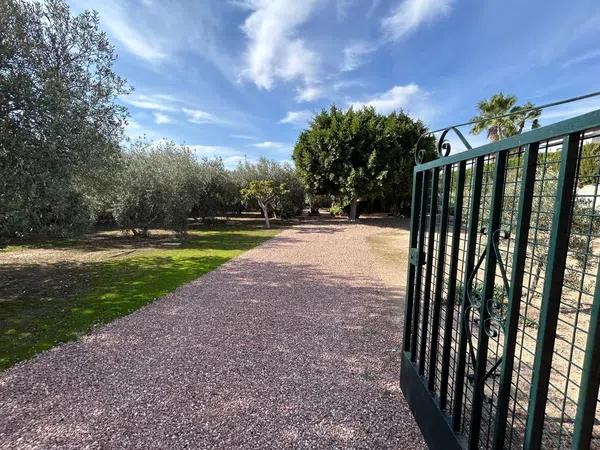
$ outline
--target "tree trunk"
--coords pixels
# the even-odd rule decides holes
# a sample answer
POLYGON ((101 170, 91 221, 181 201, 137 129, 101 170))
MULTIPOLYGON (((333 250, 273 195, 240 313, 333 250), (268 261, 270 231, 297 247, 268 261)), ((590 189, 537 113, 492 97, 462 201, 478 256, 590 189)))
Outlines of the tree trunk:
POLYGON ((262 209, 265 220, 265 225, 268 230, 270 227, 270 223, 269 218, 268 209, 266 205, 260 205, 261 209, 262 209))
POLYGON ((356 222, 357 212, 358 197, 354 197, 351 202, 351 204, 350 213, 348 218, 350 222, 356 222))

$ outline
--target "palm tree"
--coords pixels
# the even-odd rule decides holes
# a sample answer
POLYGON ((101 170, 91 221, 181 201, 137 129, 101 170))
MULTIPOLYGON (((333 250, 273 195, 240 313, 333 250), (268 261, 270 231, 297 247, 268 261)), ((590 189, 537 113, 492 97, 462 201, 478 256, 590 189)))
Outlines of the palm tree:
POLYGON ((533 104, 529 102, 522 106, 516 106, 517 101, 517 97, 512 95, 505 96, 502 92, 494 95, 488 100, 483 100, 478 103, 478 107, 480 114, 472 119, 475 123, 471 130, 471 134, 479 134, 487 129, 487 136, 490 141, 497 141, 513 135, 521 133, 524 129, 527 121, 531 121, 531 128, 538 128, 541 110, 535 109, 528 111, 527 110, 533 108, 533 104), (511 113, 513 115, 506 116, 504 115, 511 113))

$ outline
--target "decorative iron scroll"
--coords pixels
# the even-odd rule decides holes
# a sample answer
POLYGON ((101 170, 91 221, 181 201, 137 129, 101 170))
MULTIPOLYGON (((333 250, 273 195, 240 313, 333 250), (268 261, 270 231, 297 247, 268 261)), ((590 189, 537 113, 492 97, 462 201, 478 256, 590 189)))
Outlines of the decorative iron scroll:
MULTIPOLYGON (((473 282, 476 274, 487 255, 489 251, 489 246, 484 250, 479 258, 470 275, 468 283, 465 289, 465 294, 469 302, 463 310, 465 329, 467 337, 468 352, 471 359, 472 367, 475 367, 475 352, 473 347, 472 338, 473 331, 471 324, 476 319, 475 314, 481 310, 482 304, 485 304, 489 317, 485 320, 484 327, 485 333, 490 337, 494 338, 498 337, 500 333, 504 333, 507 316, 507 306, 504 300, 508 297, 510 286, 504 265, 498 245, 500 238, 509 239, 510 233, 506 230, 498 229, 490 236, 491 242, 491 246, 496 256, 497 264, 503 280, 502 292, 500 294, 495 285, 491 298, 487 299, 483 298, 484 294, 482 285, 474 289, 473 282)), ((488 370, 483 378, 482 382, 493 375, 502 362, 501 356, 495 361, 490 370, 488 370)), ((474 384, 474 375, 471 374, 466 376, 470 383, 474 384)), ((486 229, 484 228, 480 231, 485 235, 486 229)))
MULTIPOLYGON (((461 132, 455 127, 451 127, 444 130, 438 140, 436 148, 437 158, 441 158, 449 156, 451 149, 451 143, 445 139, 447 134, 452 130, 457 135, 468 151, 473 148, 472 147, 461 132)), ((420 164, 423 163, 427 152, 423 149, 419 149, 419 145, 422 138, 423 138, 434 133, 429 131, 420 135, 415 146, 415 155, 414 155, 416 164, 420 164)))

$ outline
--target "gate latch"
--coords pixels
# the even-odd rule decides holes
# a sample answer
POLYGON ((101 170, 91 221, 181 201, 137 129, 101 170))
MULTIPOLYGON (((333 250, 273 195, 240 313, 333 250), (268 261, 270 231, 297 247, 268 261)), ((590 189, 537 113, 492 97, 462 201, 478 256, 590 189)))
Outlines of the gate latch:
POLYGON ((410 251, 409 258, 410 264, 416 266, 419 264, 423 265, 425 261, 424 255, 422 255, 420 259, 419 257, 419 253, 418 248, 411 248, 410 251))

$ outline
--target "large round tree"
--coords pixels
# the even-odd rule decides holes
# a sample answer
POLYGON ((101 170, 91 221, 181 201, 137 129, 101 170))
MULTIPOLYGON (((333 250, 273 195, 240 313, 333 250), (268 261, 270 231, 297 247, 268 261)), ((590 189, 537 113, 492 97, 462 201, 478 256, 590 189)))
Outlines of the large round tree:
MULTIPOLYGON (((412 119, 402 112, 395 112, 387 116, 376 113, 374 108, 368 107, 358 110, 351 108, 343 111, 334 105, 328 110, 323 110, 314 117, 309 128, 301 133, 293 153, 293 158, 299 175, 311 195, 332 195, 351 205, 349 217, 350 221, 356 221, 357 203, 361 196, 387 195, 392 196, 398 204, 409 201, 410 197, 412 172, 415 146, 419 137, 426 129, 422 122, 412 119)), ((422 141, 423 147, 432 152, 434 139, 428 138, 422 141)))

